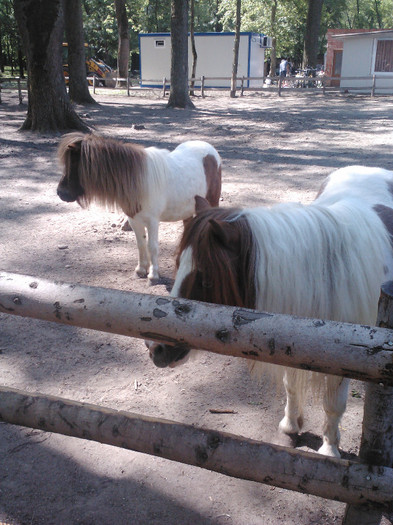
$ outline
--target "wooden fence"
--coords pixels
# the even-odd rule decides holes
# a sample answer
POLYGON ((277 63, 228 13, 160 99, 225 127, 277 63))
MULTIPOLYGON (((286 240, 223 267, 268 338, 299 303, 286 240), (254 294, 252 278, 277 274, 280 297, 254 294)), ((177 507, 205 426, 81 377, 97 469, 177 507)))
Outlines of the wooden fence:
MULTIPOLYGON (((260 442, 216 431, 201 429, 171 421, 122 412, 41 394, 33 394, 4 387, 0 387, 0 420, 11 423, 96 441, 134 450, 201 467, 228 475, 289 489, 347 503, 344 525, 378 524, 384 511, 393 512, 393 330, 312 319, 304 319, 240 308, 206 304, 188 300, 49 281, 0 271, 0 312, 136 337, 176 343, 180 340, 191 347, 241 357, 368 381, 365 403, 365 415, 360 455, 361 462, 346 461, 260 442)), ((381 326, 393 327, 393 284, 382 288, 378 321, 381 326)))

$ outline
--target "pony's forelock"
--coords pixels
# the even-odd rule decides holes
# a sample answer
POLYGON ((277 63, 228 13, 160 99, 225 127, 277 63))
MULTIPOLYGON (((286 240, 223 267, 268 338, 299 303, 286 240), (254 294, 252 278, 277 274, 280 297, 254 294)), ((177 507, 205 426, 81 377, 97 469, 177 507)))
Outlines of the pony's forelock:
POLYGON ((255 308, 255 260, 254 245, 251 232, 246 219, 239 216, 239 209, 212 208, 199 213, 194 219, 187 224, 179 246, 176 264, 178 269, 181 261, 181 254, 186 250, 191 249, 193 259, 190 271, 180 284, 176 283, 180 296, 214 303, 255 308), (225 221, 232 228, 238 231, 238 236, 242 242, 232 248, 221 244, 212 230, 211 220, 225 221))
POLYGON ((80 183, 84 190, 84 194, 78 198, 79 204, 85 207, 93 201, 110 208, 121 208, 128 216, 133 217, 141 208, 141 201, 144 183, 146 154, 144 147, 134 144, 129 144, 93 133, 85 134, 76 132, 66 135, 59 145, 58 154, 60 162, 64 166, 66 173, 70 168, 70 156, 73 151, 79 151, 80 157, 78 174, 80 183))

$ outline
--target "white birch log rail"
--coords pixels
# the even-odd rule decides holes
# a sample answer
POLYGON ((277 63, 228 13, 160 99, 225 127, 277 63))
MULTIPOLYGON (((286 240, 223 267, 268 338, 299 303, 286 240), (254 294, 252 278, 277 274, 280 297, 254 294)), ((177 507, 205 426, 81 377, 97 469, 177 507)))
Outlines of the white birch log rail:
POLYGON ((295 450, 249 439, 218 431, 198 428, 173 421, 154 418, 40 394, 36 394, 0 387, 0 420, 10 423, 95 441, 164 458, 214 471, 229 476, 249 480, 352 504, 361 505, 389 511, 393 508, 393 469, 373 466, 334 458, 322 457, 318 454, 295 450))
POLYGON ((193 348, 208 350, 216 353, 252 359, 292 367, 353 378, 393 386, 393 331, 388 329, 321 320, 296 318, 292 316, 262 312, 247 309, 202 303, 190 300, 165 297, 46 280, 14 273, 0 272, 0 312, 129 336, 175 344, 181 343, 193 348))

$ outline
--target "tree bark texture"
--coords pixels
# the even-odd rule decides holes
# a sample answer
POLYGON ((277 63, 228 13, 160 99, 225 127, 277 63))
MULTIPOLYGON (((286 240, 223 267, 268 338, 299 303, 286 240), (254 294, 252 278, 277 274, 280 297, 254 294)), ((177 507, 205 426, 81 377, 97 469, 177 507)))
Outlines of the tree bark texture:
MULTIPOLYGON (((393 387, 379 384, 366 384, 363 426, 359 457, 365 463, 386 467, 393 467, 393 387)), ((393 329, 393 281, 382 286, 379 304, 377 326, 393 329)), ((363 524, 372 525, 379 525, 383 513, 376 511, 367 513, 361 508, 354 506, 349 506, 346 510, 344 525, 353 525, 363 524)))
POLYGON ((317 58, 319 46, 319 39, 321 16, 322 14, 323 0, 309 0, 304 43, 303 63, 303 67, 315 67, 317 63, 317 58))
POLYGON ((95 441, 168 459, 218 472, 233 477, 250 480, 348 503, 363 504, 387 510, 393 509, 393 469, 381 468, 349 461, 323 457, 317 454, 295 450, 209 429, 202 429, 168 420, 155 418, 68 400, 61 398, 0 387, 0 420, 10 423, 95 441))
POLYGON ((202 349, 225 355, 230 355, 292 367, 379 383, 393 386, 393 331, 388 329, 313 319, 302 319, 287 315, 259 312, 247 309, 202 303, 185 299, 166 297, 72 284, 55 282, 12 273, 0 272, 0 312, 39 319, 112 333, 173 344, 184 344, 191 348, 202 349))
POLYGON ((241 0, 236 0, 236 13, 235 34, 233 56, 232 72, 231 83, 230 97, 235 99, 236 95, 236 85, 237 81, 238 61, 239 53, 240 37, 241 15, 241 0))
POLYGON ((195 0, 190 0, 190 35, 192 55, 192 66, 191 77, 192 79, 190 85, 190 95, 194 95, 195 75, 196 75, 197 61, 198 56, 197 53, 195 39, 195 0))
POLYGON ((78 116, 71 105, 65 86, 62 64, 61 52, 63 33, 63 0, 43 0, 39 2, 32 0, 14 0, 14 10, 22 40, 27 60, 28 84, 28 108, 27 117, 21 129, 43 132, 70 129, 88 130, 88 128, 78 116))
POLYGON ((188 108, 195 108, 190 98, 188 88, 188 0, 171 0, 171 82, 170 93, 167 107, 188 108))
POLYGON ((95 102, 89 91, 87 80, 86 67, 86 57, 85 53, 83 25, 81 0, 66 0, 64 3, 64 9, 65 29, 68 46, 69 91, 69 95, 72 101, 77 104, 94 104, 95 102))
POLYGON ((129 28, 126 6, 125 0, 115 0, 115 6, 118 31, 118 51, 117 64, 118 76, 121 78, 128 78, 129 62, 130 51, 129 28))

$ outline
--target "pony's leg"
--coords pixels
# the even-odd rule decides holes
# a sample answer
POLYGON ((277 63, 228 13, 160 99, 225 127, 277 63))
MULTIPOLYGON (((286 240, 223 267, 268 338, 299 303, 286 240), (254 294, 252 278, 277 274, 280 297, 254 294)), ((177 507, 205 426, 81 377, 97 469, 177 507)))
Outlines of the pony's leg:
POLYGON ((138 264, 134 272, 140 277, 146 277, 148 272, 149 266, 149 261, 147 249, 146 236, 145 226, 139 220, 129 218, 129 223, 135 234, 137 243, 138 251, 138 264))
POLYGON ((347 399, 350 380, 348 379, 330 375, 326 377, 326 388, 323 403, 325 414, 325 418, 323 428, 323 444, 317 452, 325 455, 339 458, 340 454, 338 449, 340 437, 339 427, 339 423, 346 408, 347 399))
POLYGON ((158 243, 159 221, 152 218, 149 222, 147 227, 148 233, 148 251, 150 259, 150 266, 148 275, 148 279, 153 282, 159 280, 158 263, 158 257, 159 247, 158 243))
POLYGON ((291 369, 286 369, 283 380, 287 399, 285 409, 284 416, 279 425, 280 431, 289 435, 298 434, 302 428, 304 419, 303 414, 303 408, 307 382, 307 375, 302 371, 291 369))

